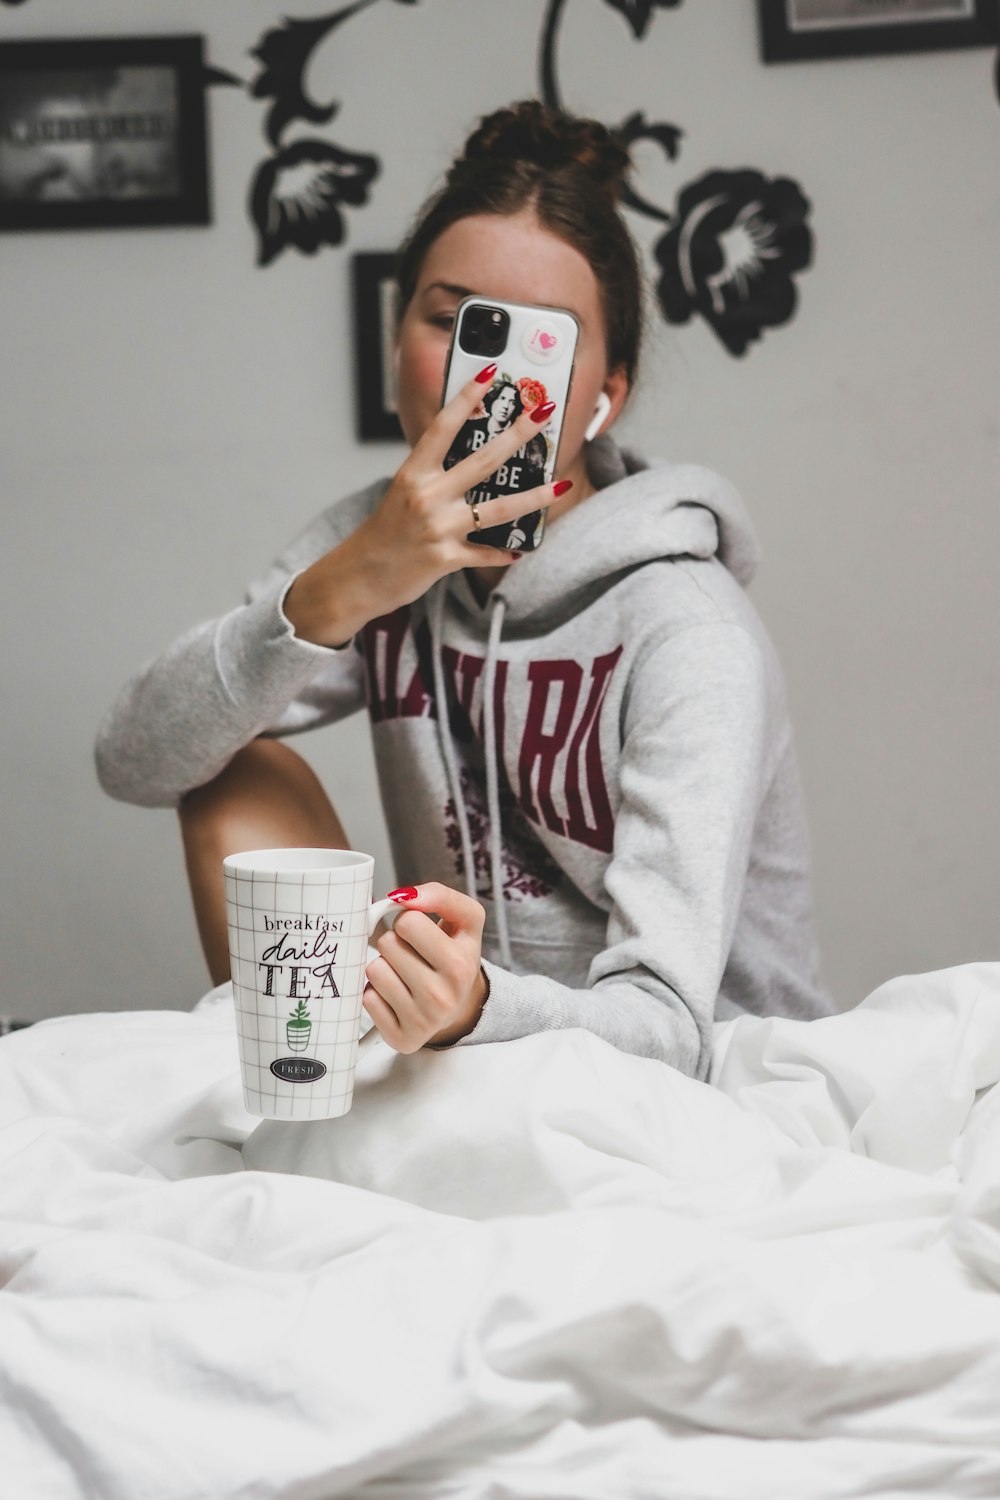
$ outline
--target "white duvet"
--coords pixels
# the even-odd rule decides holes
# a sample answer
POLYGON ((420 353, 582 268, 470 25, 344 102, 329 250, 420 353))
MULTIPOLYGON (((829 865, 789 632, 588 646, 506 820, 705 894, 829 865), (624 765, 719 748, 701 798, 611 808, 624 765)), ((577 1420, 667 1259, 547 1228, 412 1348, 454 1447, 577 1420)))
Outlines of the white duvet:
POLYGON ((850 1013, 810 1024, 748 1018, 718 1026, 711 1087, 615 1050, 581 1030, 401 1058, 379 1043, 363 1050, 353 1112, 315 1125, 260 1124, 242 1111, 228 986, 193 1011, 95 1014, 49 1021, 0 1041, 0 1487, 5 1500, 301 1500, 801 1500, 817 1497, 1000 1497, 1000 1088, 1000 965, 981 964, 890 982, 850 1013))

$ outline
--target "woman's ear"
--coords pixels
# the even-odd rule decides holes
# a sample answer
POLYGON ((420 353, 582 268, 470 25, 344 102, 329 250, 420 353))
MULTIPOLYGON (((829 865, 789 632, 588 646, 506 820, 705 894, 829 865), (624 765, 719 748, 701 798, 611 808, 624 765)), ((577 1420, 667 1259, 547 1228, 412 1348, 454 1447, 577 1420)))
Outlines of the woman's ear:
POLYGON ((596 438, 611 410, 611 399, 603 389, 598 395, 593 416, 584 433, 584 440, 589 442, 596 438))
POLYGON ((585 441, 591 441, 610 426, 619 416, 629 392, 629 382, 624 367, 619 366, 608 374, 603 387, 597 398, 594 413, 584 435, 585 441))

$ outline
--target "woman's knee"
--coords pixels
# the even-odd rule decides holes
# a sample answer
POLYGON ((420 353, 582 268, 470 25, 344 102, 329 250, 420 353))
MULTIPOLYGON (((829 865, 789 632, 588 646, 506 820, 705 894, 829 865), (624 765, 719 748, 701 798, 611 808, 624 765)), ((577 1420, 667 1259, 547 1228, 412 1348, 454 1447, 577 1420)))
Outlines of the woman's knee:
POLYGON ((212 781, 190 791, 181 801, 179 813, 186 843, 210 846, 213 854, 239 851, 243 849, 285 845, 339 847, 347 842, 342 826, 316 774, 302 757, 280 741, 257 739, 239 751, 212 781))

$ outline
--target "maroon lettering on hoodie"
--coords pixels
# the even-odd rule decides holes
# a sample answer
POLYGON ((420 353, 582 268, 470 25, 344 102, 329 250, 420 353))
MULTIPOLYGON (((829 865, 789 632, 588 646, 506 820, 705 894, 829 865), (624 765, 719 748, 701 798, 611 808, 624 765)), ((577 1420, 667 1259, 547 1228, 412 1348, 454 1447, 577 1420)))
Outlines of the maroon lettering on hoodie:
POLYGON ((622 647, 593 660, 590 688, 582 713, 576 715, 584 680, 584 670, 575 660, 533 661, 527 670, 531 689, 518 763, 519 799, 526 816, 559 834, 607 853, 612 850, 614 825, 602 764, 599 734, 599 714, 615 665, 622 656, 622 647), (553 780, 559 773, 558 762, 568 745, 568 750, 559 781, 566 817, 560 816, 553 797, 553 780), (585 787, 591 811, 589 820, 581 789, 585 787), (558 684, 558 703, 549 707, 558 684))
POLYGON ((620 645, 613 651, 595 659, 592 666, 589 696, 570 743, 566 767, 565 790, 568 813, 566 832, 570 839, 609 853, 613 843, 614 822, 603 772, 599 731, 600 713, 614 669, 623 652, 620 645), (586 786, 594 822, 588 822, 581 792, 581 779, 586 786))
POLYGON ((368 622, 361 634, 361 644, 365 662, 369 713, 373 722, 404 717, 436 717, 430 666, 430 634, 426 622, 422 622, 415 633, 411 631, 410 612, 406 605, 391 613, 368 622), (400 681, 405 681, 405 688, 400 692, 400 681))
MULTIPOLYGON (((525 722, 516 758, 518 800, 526 818, 574 841, 610 854, 614 826, 600 750, 600 713, 613 671, 624 649, 620 646, 592 661, 588 670, 573 658, 530 661, 527 670, 529 690, 525 722)), ((424 621, 412 632, 409 609, 405 607, 372 621, 363 629, 361 646, 365 661, 369 710, 373 722, 410 717, 436 717, 429 629, 424 621)), ((474 720, 474 700, 481 697, 485 658, 444 646, 441 660, 455 699, 450 728, 458 742, 484 738, 483 707, 474 720)), ((494 684, 494 712, 497 759, 503 767, 506 729, 506 691, 510 662, 497 660, 494 684)))
POLYGON ((531 688, 518 762, 519 801, 527 816, 560 834, 565 833, 565 823, 558 813, 552 798, 552 783, 557 759, 566 745, 573 722, 583 676, 582 667, 574 660, 531 661, 528 668, 528 678, 531 688), (547 716, 551 721, 551 729, 544 729, 547 716), (554 693, 558 683, 559 688, 557 701, 554 693))

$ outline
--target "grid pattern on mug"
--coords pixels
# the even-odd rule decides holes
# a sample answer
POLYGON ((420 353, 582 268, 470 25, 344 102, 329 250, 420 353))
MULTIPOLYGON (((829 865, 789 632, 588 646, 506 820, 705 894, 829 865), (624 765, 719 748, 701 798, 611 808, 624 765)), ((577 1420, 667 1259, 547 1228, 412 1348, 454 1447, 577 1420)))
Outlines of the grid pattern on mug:
POLYGON ((367 954, 367 917, 370 900, 370 868, 340 867, 304 875, 289 872, 227 871, 225 877, 231 965, 241 1060, 244 1064, 244 1097, 248 1110, 270 1117, 296 1120, 343 1113, 352 1094, 367 954), (334 976, 342 999, 327 998, 299 984, 296 996, 289 996, 289 964, 274 972, 271 996, 265 993, 267 976, 261 954, 287 930, 293 942, 313 935, 277 926, 280 921, 302 915, 343 919, 344 931, 337 934, 338 953, 334 976), (279 1057, 307 1062, 318 1056, 327 1069, 320 1079, 296 1082, 276 1077, 269 1064, 279 1057), (299 998, 306 999, 313 1020, 306 1047, 293 1050, 286 1027, 299 998))

